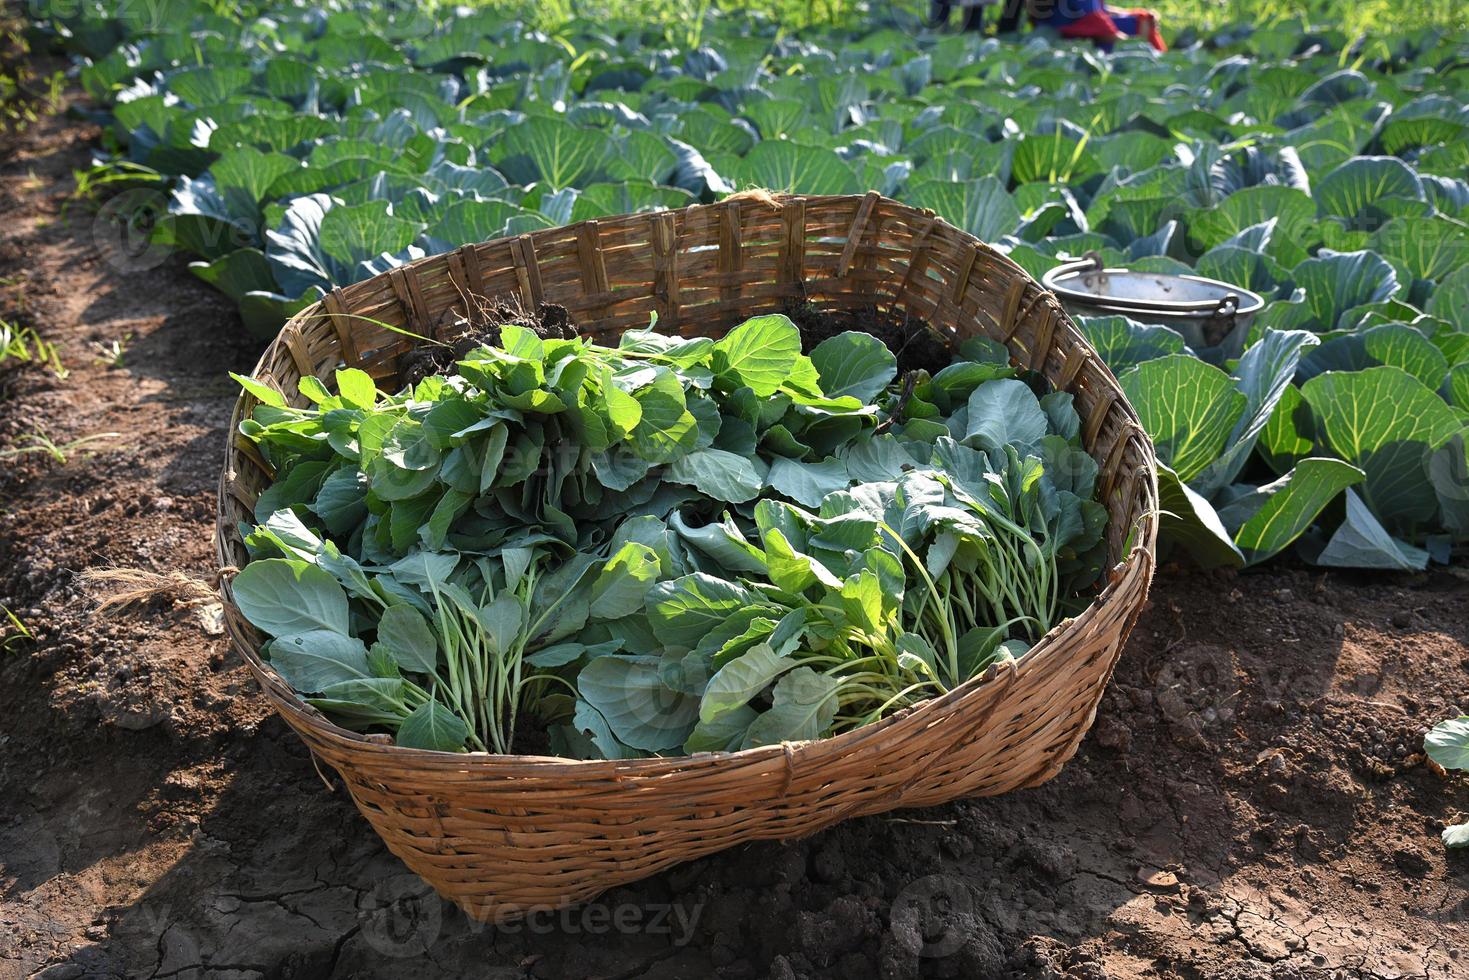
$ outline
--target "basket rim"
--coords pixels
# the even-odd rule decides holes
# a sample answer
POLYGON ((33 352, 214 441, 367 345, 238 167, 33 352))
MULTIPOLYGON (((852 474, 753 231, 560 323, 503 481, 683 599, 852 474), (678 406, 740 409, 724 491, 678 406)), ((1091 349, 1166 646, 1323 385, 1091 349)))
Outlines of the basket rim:
MULTIPOLYGON (((1066 653, 1065 641, 1117 598, 1117 591, 1141 574, 1145 592, 1155 570, 1159 504, 1155 450, 1115 377, 1058 302, 1059 328, 1070 332, 1088 352, 1090 364, 1101 371, 1117 396, 1112 408, 1128 415, 1122 426, 1140 437, 1149 507, 1135 519, 1124 540, 1133 542, 1128 552, 1103 572, 1105 585, 1080 612, 1055 624, 1022 658, 993 665, 950 690, 863 726, 824 738, 783 742, 743 749, 614 760, 484 752, 452 752, 399 746, 386 735, 358 733, 339 725, 304 700, 259 653, 258 630, 248 624, 231 598, 231 578, 238 573, 226 549, 229 539, 239 540, 238 528, 226 525, 224 504, 232 471, 231 462, 240 420, 247 417, 252 397, 242 389, 233 407, 219 483, 215 541, 219 570, 219 595, 224 606, 227 632, 274 708, 297 733, 351 754, 423 763, 437 770, 515 770, 514 776, 530 776, 576 766, 584 775, 599 772, 608 776, 649 775, 709 767, 736 760, 743 762, 784 757, 789 767, 799 757, 828 752, 839 754, 883 735, 898 724, 915 724, 927 714, 941 714, 973 697, 1004 675, 1013 685, 1066 653)), ((919 209, 879 194, 805 195, 748 193, 734 196, 779 205, 786 202, 827 203, 876 199, 889 207, 922 216, 981 246, 1054 299, 1056 295, 1003 254, 927 209, 919 209)), ((261 353, 249 377, 259 377, 292 327, 328 316, 321 298, 291 316, 261 353)), ((529 233, 531 238, 601 221, 609 222, 634 215, 613 215, 529 233)), ((404 265, 409 268, 440 260, 446 253, 436 253, 404 265)), ((718 206, 722 202, 689 205, 670 214, 718 206)), ((477 244, 489 246, 525 236, 506 236, 477 244)), ((335 379, 322 380, 330 390, 335 379)), ((391 276, 393 269, 374 278, 391 276)))

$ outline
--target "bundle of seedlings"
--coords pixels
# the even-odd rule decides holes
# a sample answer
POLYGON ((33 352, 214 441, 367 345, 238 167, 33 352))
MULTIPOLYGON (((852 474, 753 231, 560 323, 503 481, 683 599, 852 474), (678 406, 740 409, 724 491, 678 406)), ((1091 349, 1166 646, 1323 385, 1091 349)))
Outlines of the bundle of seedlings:
POLYGON ((1059 621, 1088 602, 1102 568, 1107 511, 1095 499, 1097 465, 1081 447, 1072 397, 1011 366, 1004 346, 977 338, 929 367, 903 370, 887 344, 863 331, 832 333, 803 353, 802 331, 783 314, 748 319, 718 340, 628 330, 615 348, 508 321, 444 356, 404 391, 386 395, 360 370, 337 371, 335 393, 310 376, 300 383, 313 408, 289 408, 278 392, 252 379, 239 379, 260 401, 240 427, 277 473, 242 532, 252 559, 233 581, 233 597, 247 619, 269 636, 269 662, 306 700, 349 729, 390 733, 398 745, 447 751, 534 752, 581 758, 618 758, 725 750, 822 737, 864 725, 962 684, 996 663, 1020 657, 1059 621))

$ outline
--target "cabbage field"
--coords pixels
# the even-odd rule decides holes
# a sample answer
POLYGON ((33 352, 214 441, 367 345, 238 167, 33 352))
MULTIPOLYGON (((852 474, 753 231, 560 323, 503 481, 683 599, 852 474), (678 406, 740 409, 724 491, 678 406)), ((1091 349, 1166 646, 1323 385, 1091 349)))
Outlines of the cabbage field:
POLYGON ((992 242, 1036 278, 1067 257, 1096 251, 1108 266, 1203 275, 1249 287, 1272 301, 1238 349, 1190 349, 1175 331, 1111 316, 1084 325, 1137 408, 1164 459, 1165 541, 1206 567, 1257 564, 1293 547, 1320 566, 1421 569, 1469 535, 1469 117, 1465 39, 1428 30, 1362 45, 1339 33, 1241 32, 1161 57, 1135 46, 1104 56, 1087 49, 880 27, 852 34, 715 20, 692 49, 650 25, 575 21, 552 38, 491 11, 441 18, 367 5, 264 4, 259 18, 222 15, 210 4, 181 2, 139 16, 101 3, 50 19, 51 30, 83 60, 79 81, 110 113, 95 180, 168 192, 123 199, 152 226, 147 245, 187 252, 191 271, 237 302, 246 329, 263 338, 324 292, 461 244, 617 213, 678 207, 752 187, 819 195, 879 190, 992 242))
MULTIPOLYGON (((0 305, 0 800, 0 928, 0 976, 115 977, 975 977, 1260 979, 1459 976, 1469 949, 1469 169, 1469 32, 1459 11, 1300 0, 1162 5, 1167 53, 1127 40, 1108 51, 1031 30, 1004 37, 924 25, 919 4, 826 0, 399 3, 394 0, 34 0, 0 16, 0 141, 0 305), (712 753, 772 750, 766 781, 790 790, 796 747, 856 735, 858 768, 908 765, 859 740, 914 709, 1013 678, 1110 583, 1108 510, 1084 410, 992 340, 976 339, 919 366, 879 331, 818 334, 799 303, 708 338, 682 339, 655 322, 613 338, 485 303, 504 323, 460 349, 389 391, 354 364, 299 381, 300 406, 252 369, 288 318, 338 289, 471 242, 768 192, 811 196, 879 193, 975 236, 1036 279, 1079 258, 1153 275, 1200 275, 1260 293, 1266 306, 1240 331, 1200 337, 1142 316, 1073 314, 1156 447, 1161 520, 1152 594, 1086 723, 1092 733, 1036 782, 1000 796, 854 818, 794 842, 775 834, 678 865, 536 925, 473 922, 403 868, 352 807, 364 805, 273 712, 225 635, 233 612, 262 632, 260 656, 298 697, 372 746, 453 770, 460 751, 576 766, 701 765, 712 753), (212 546, 226 442, 268 474, 238 527, 240 567, 221 570, 212 546)), ((435 799, 395 815, 453 857, 477 846, 435 799)), ((1016 715, 1007 738, 1021 747, 1051 735, 1016 715)))

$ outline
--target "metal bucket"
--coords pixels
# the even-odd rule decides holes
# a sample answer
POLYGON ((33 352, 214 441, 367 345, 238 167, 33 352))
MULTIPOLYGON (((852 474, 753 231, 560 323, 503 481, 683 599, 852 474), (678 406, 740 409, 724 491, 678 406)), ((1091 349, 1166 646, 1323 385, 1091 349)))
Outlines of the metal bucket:
POLYGON ((1042 277, 1042 284, 1059 297, 1071 314, 1087 316, 1123 315, 1143 323, 1164 325, 1178 331, 1195 351, 1218 348, 1225 357, 1237 356, 1242 350, 1252 321, 1266 303, 1262 296, 1245 288, 1203 277, 1146 273, 1120 268, 1104 269, 1096 253, 1089 253, 1082 259, 1053 268, 1042 277))

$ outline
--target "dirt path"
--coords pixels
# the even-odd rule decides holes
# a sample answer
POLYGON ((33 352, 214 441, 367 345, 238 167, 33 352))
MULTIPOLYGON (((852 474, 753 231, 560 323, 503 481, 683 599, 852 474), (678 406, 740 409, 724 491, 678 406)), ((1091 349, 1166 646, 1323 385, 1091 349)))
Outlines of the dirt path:
POLYGON ((1415 577, 1356 577, 1287 568, 1242 576, 1204 576, 1166 567, 1092 732, 1076 760, 1050 785, 1006 797, 852 822, 802 842, 746 846, 614 892, 588 908, 499 930, 473 924, 429 895, 383 848, 340 790, 329 792, 300 743, 269 710, 207 609, 160 601, 132 614, 97 618, 76 577, 82 569, 115 566, 209 578, 214 487, 233 391, 226 370, 248 371, 257 353, 225 301, 190 276, 179 259, 144 269, 99 249, 83 208, 60 220, 71 170, 86 162, 90 129, 51 118, 0 157, 0 316, 32 325, 61 346, 70 376, 0 368, 0 449, 41 430, 57 444, 105 432, 121 433, 70 453, 64 465, 37 453, 0 464, 0 599, 35 634, 0 653, 0 980, 16 977, 612 977, 712 978, 1107 977, 1469 977, 1469 858, 1446 858, 1436 833, 1469 810, 1469 783, 1450 784, 1423 765, 1420 736, 1431 722, 1469 705, 1469 577, 1462 568, 1415 577), (102 364, 89 345, 126 339, 121 367, 102 364))

